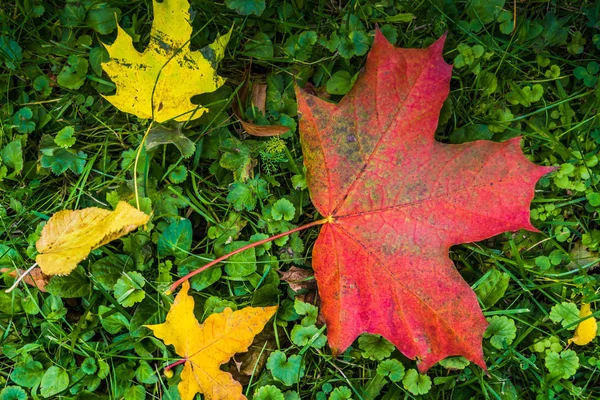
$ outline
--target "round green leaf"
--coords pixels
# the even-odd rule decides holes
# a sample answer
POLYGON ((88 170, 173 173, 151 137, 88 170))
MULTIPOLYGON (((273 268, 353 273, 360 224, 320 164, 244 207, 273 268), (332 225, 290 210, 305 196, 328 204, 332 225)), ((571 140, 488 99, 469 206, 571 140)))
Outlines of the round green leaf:
POLYGON ((319 329, 314 325, 305 326, 299 325, 295 325, 292 330, 291 335, 291 339, 293 343, 297 346, 302 347, 309 343, 315 335, 320 334, 311 344, 311 347, 317 348, 321 348, 325 345, 327 341, 327 337, 321 333, 319 334, 319 329))
POLYGON ((286 400, 281 390, 276 387, 272 385, 266 385, 261 387, 254 393, 253 400, 286 400))
POLYGON ((7 386, 0 391, 0 400, 26 400, 28 397, 26 392, 21 387, 15 386, 7 386))
POLYGON ((405 369, 401 362, 395 359, 388 359, 383 361, 378 365, 377 370, 377 374, 383 376, 388 377, 393 382, 398 382, 404 377, 405 373, 405 369))
POLYGON ((58 146, 65 148, 69 148, 75 144, 76 140, 73 136, 75 131, 72 126, 68 126, 61 129, 57 134, 54 141, 58 146))
POLYGON ((86 296, 91 292, 90 282, 85 271, 81 265, 80 265, 68 275, 64 276, 53 276, 45 287, 48 292, 56 296, 63 298, 77 298, 86 296))
POLYGON ((233 10, 240 14, 245 15, 249 15, 254 14, 260 16, 265 9, 265 0, 226 0, 225 3, 228 8, 233 10))
POLYGON ((484 338, 491 338, 490 342, 496 349, 502 349, 512 343, 516 336, 516 328, 513 320, 505 316, 495 316, 486 319, 490 324, 484 334, 484 338))
POLYGON ((248 56, 259 58, 272 58, 274 53, 273 43, 272 42, 267 34, 263 32, 259 32, 247 42, 245 46, 244 51, 248 56))
POLYGON ((561 325, 569 330, 575 330, 577 326, 576 322, 579 321, 579 309, 575 304, 571 303, 563 302, 552 307, 549 316, 552 321, 556 323, 561 323, 561 325))
POLYGON ((81 365, 81 369, 85 374, 90 375, 95 374, 98 368, 95 359, 90 357, 86 357, 88 358, 85 358, 81 365))
POLYGON ((298 355, 293 355, 287 358, 284 352, 276 351, 269 356, 267 363, 267 367, 271 372, 274 377, 284 383, 285 385, 290 386, 299 382, 304 375, 305 371, 305 367, 303 361, 302 356, 298 355))
POLYGON ((57 366, 51 366, 44 374, 41 382, 40 391, 41 395, 46 398, 53 396, 63 391, 68 387, 69 383, 69 377, 68 372, 57 366))
MULTIPOLYGON (((196 275, 189 280, 192 288, 197 291, 202 291, 219 280, 222 274, 222 268, 219 266, 214 266, 196 275)), ((182 277, 195 270, 200 268, 209 262, 215 257, 205 254, 191 256, 185 259, 178 265, 177 270, 178 276, 182 277)))
POLYGON ((31 388, 40 384, 44 375, 44 370, 43 366, 40 362, 36 361, 30 361, 26 363, 16 366, 10 375, 10 379, 17 384, 24 387, 31 388))
POLYGON ((363 334, 358 338, 360 348, 364 357, 369 358, 375 360, 382 360, 385 358, 389 357, 396 347, 380 335, 363 334))
POLYGON ((352 392, 348 387, 344 386, 336 388, 330 393, 329 400, 348 400, 352 398, 352 392))
POLYGON ((344 70, 340 70, 335 72, 327 82, 326 87, 327 92, 334 95, 343 95, 347 93, 351 90, 353 82, 352 81, 352 76, 349 72, 344 70))
MULTIPOLYGON (((232 256, 227 260, 224 268, 227 275, 238 278, 245 277, 252 274, 256 271, 256 256, 254 247, 232 256)), ((236 241, 224 246, 224 255, 245 246, 249 243, 248 242, 240 241, 236 241)))
POLYGON ((190 251, 192 242, 192 227, 191 222, 187 219, 181 219, 172 223, 166 228, 158 239, 157 248, 158 257, 174 256, 179 259, 186 258, 190 251))
POLYGON ((552 375, 561 377, 564 379, 568 379, 576 373, 579 367, 579 359, 576 352, 572 350, 566 350, 559 353, 552 351, 547 354, 545 365, 548 370, 552 375))
POLYGON ((414 395, 422 395, 428 393, 432 386, 432 382, 429 376, 420 374, 414 369, 409 369, 406 373, 402 381, 404 388, 410 392, 414 395))
POLYGON ((274 220, 281 220, 282 218, 287 221, 291 221, 294 217, 295 213, 295 208, 292 203, 288 199, 282 198, 273 204, 271 211, 271 214, 274 220))

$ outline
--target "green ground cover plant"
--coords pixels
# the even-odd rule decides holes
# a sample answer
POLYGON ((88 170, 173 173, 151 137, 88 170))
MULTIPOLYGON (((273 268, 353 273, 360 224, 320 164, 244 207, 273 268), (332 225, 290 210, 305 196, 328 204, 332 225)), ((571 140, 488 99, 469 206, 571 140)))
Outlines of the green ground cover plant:
POLYGON ((165 294, 177 279, 227 253, 319 219, 308 192, 299 135, 295 83, 335 103, 354 86, 378 28, 394 46, 425 48, 446 32, 445 60, 454 65, 450 94, 443 107, 435 137, 443 143, 458 144, 481 139, 504 141, 521 135, 523 152, 538 165, 558 167, 539 181, 530 216, 538 232, 505 233, 485 241, 452 247, 450 257, 475 292, 489 324, 483 342, 487 373, 461 356, 447 358, 424 374, 382 336, 364 334, 346 351, 334 358, 327 344, 327 328, 319 317, 320 302, 311 267, 311 252, 318 230, 303 230, 238 254, 190 279, 198 322, 224 310, 279 305, 276 318, 255 338, 249 352, 237 355, 222 367, 244 385, 243 392, 250 399, 536 399, 592 399, 600 397, 600 357, 597 338, 582 346, 570 341, 582 320, 580 308, 591 303, 591 315, 598 317, 599 210, 600 88, 600 3, 586 0, 522 2, 479 0, 368 1, 264 0, 191 1, 191 51, 198 51, 231 32, 217 73, 227 81, 215 91, 195 96, 193 103, 209 109, 197 119, 158 123, 117 110, 105 97, 114 95, 116 85, 101 67, 110 58, 104 44, 114 43, 120 25, 140 53, 148 46, 153 15, 152 1, 2 1, 0 12, 0 288, 12 286, 16 270, 24 271, 36 261, 36 243, 46 222, 57 211, 90 207, 112 208, 127 200, 153 218, 145 227, 97 249, 69 275, 22 284, 10 293, 0 292, 0 400, 36 398, 93 399, 179 399, 181 365, 164 370, 179 357, 144 325, 163 323, 175 296, 165 294), (251 136, 238 119, 263 127, 289 128, 279 136, 251 136))

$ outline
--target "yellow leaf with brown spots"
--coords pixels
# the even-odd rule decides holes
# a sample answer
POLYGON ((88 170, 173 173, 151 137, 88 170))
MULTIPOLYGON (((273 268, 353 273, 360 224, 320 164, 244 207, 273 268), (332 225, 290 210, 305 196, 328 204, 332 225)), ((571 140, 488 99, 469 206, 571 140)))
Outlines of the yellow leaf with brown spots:
POLYGON ((85 259, 91 251, 127 234, 148 221, 150 217, 122 200, 113 211, 92 207, 79 210, 63 210, 53 215, 43 228, 41 235, 36 244, 38 254, 35 260, 45 275, 63 275, 68 274, 77 267, 78 263, 85 259))
MULTIPOLYGON (((589 343, 596 337, 597 333, 597 323, 595 318, 591 317, 581 322, 577 327, 572 338, 568 340, 569 345, 572 342, 576 344, 581 346, 585 345, 589 343)), ((580 319, 582 319, 591 315, 592 315, 591 308, 590 304, 582 304, 579 315, 580 319)))
POLYGON ((275 313, 278 307, 246 307, 236 312, 227 307, 223 312, 210 315, 203 324, 199 324, 194 315, 194 299, 188 295, 189 282, 185 281, 167 315, 165 323, 146 326, 153 331, 155 336, 163 340, 165 344, 174 346, 176 353, 183 357, 185 362, 178 388, 182 400, 192 400, 197 393, 202 393, 205 400, 241 400, 246 398, 242 393, 242 385, 233 379, 231 374, 220 369, 221 365, 228 362, 234 354, 247 351, 255 336, 263 330, 264 326, 275 313))
POLYGON ((164 0, 160 3, 153 0, 154 19, 151 30, 149 44, 143 53, 139 53, 133 46, 132 38, 119 26, 116 41, 111 45, 105 45, 111 59, 101 66, 117 86, 116 94, 104 97, 120 110, 140 117, 161 122, 173 119, 177 121, 186 121, 200 117, 207 109, 191 102, 191 96, 214 91, 224 84, 224 79, 216 74, 216 66, 223 57, 231 32, 217 38, 214 43, 198 51, 190 51, 190 39, 192 31, 189 10, 190 6, 188 0, 164 0))

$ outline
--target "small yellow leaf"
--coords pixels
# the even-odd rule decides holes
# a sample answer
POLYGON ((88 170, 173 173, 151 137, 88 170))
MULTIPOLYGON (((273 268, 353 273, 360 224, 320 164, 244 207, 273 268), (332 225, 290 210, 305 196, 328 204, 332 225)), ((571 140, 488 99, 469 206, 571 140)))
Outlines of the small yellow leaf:
POLYGON ((212 314, 200 325, 194 316, 194 299, 188 295, 189 282, 185 281, 167 315, 165 323, 146 326, 153 331, 155 336, 163 340, 165 344, 175 346, 175 352, 186 359, 178 388, 182 400, 192 400, 197 393, 203 393, 205 400, 241 400, 246 398, 242 393, 242 385, 233 379, 232 375, 221 370, 219 366, 229 361, 234 354, 247 351, 254 338, 263 328, 276 311, 278 307, 247 307, 237 311, 227 308, 221 313, 212 314))
MULTIPOLYGON (((569 345, 572 342, 576 344, 581 346, 585 345, 589 343, 596 337, 597 331, 597 323, 595 318, 591 317, 581 322, 575 330, 573 338, 568 340, 569 345)), ((580 311, 579 317, 582 319, 592 314, 590 304, 582 304, 580 311)))
POLYGON ((133 46, 131 37, 119 26, 117 38, 112 45, 105 45, 111 58, 107 63, 103 63, 102 67, 117 86, 117 94, 104 97, 122 111, 159 122, 168 120, 185 121, 200 117, 207 109, 191 103, 191 96, 214 91, 224 84, 224 79, 217 75, 215 67, 224 55, 225 47, 230 38, 231 32, 217 38, 214 43, 199 51, 190 51, 190 37, 193 29, 190 23, 189 4, 188 0, 164 0, 160 3, 153 0, 154 20, 152 25, 149 45, 143 53, 139 53, 133 46))
POLYGON ((121 200, 113 211, 92 207, 74 211, 64 210, 53 215, 43 228, 41 235, 36 244, 38 254, 35 260, 45 275, 60 275, 69 274, 83 260, 88 256, 89 252, 127 234, 148 221, 149 216, 121 200))

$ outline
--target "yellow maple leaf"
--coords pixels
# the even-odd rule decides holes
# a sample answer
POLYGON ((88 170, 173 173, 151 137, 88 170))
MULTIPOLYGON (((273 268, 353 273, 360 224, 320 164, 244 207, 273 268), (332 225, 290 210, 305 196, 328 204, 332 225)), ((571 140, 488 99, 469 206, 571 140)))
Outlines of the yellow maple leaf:
POLYGON ((35 260, 45 275, 60 275, 69 274, 83 260, 88 256, 89 252, 106 244, 134 230, 148 221, 149 216, 121 200, 113 211, 92 207, 79 210, 63 210, 53 215, 43 228, 40 237, 36 243, 38 254, 35 260))
POLYGON ((163 340, 165 344, 174 346, 177 353, 184 358, 185 362, 178 388, 182 400, 192 400, 197 393, 203 393, 205 400, 241 400, 246 398, 242 393, 242 385, 233 379, 232 375, 218 368, 228 361, 234 354, 247 351, 254 338, 263 328, 276 311, 278 307, 246 307, 236 312, 227 307, 222 313, 212 314, 200 325, 194 316, 194 299, 188 295, 189 282, 185 281, 167 315, 165 323, 146 326, 153 331, 155 336, 163 340))
MULTIPOLYGON (((585 345, 589 343, 596 337, 597 331, 597 323, 595 318, 591 317, 579 323, 574 333, 573 338, 569 339, 567 343, 574 343, 581 346, 585 345)), ((585 304, 585 303, 581 305, 579 317, 581 319, 591 315, 592 313, 590 304, 585 304)))
POLYGON ((224 55, 225 47, 230 38, 231 32, 217 38, 214 43, 199 51, 190 51, 190 40, 192 29, 190 23, 189 4, 188 0, 164 0, 160 3, 153 0, 154 20, 152 25, 149 45, 143 53, 139 53, 133 46, 131 37, 119 26, 117 38, 112 45, 105 45, 112 59, 101 66, 117 86, 116 94, 104 97, 122 111, 159 122, 168 120, 185 121, 200 117, 208 109, 191 103, 190 98, 195 95, 214 91, 224 84, 224 79, 217 75, 215 67, 224 55))

